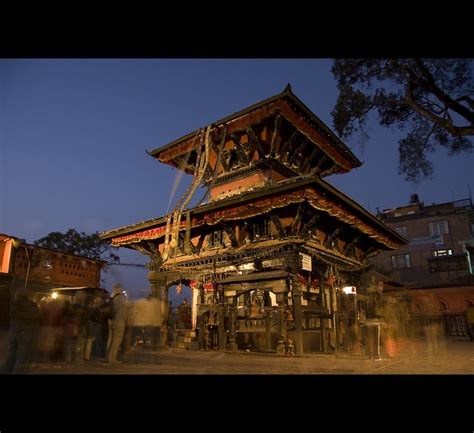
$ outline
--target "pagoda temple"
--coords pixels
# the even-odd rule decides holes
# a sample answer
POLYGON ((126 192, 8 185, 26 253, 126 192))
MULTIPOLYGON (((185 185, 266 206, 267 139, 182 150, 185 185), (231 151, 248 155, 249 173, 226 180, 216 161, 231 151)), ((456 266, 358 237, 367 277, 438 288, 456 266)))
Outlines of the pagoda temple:
MULTIPOLYGON (((357 317, 364 301, 363 275, 370 257, 382 251, 396 249, 407 241, 322 178, 332 174, 348 172, 362 164, 345 144, 294 94, 289 84, 283 92, 190 133, 164 146, 148 152, 151 157, 194 176, 193 180, 172 211, 162 217, 105 232, 100 238, 110 240, 113 246, 131 248, 149 256, 151 296, 161 299, 164 324, 168 316, 168 290, 175 285, 186 285, 192 288, 192 335, 201 349, 216 348, 220 350, 258 350, 284 354, 333 351, 348 346, 344 339, 351 328, 357 332, 357 317), (197 206, 189 208, 189 204, 199 186, 206 186, 206 193, 197 206)), ((163 346, 165 331, 163 327, 157 338, 163 346)))

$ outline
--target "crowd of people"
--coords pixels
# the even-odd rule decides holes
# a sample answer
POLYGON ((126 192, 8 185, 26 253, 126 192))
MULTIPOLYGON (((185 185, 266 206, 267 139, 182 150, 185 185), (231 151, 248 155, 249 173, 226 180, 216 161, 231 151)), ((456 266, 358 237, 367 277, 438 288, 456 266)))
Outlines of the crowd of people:
POLYGON ((76 292, 74 298, 62 301, 52 296, 45 296, 36 303, 34 295, 27 287, 17 290, 13 296, 11 304, 7 359, 3 367, 3 373, 27 373, 32 362, 61 362, 70 363, 82 360, 88 361, 92 357, 104 359, 108 363, 120 362, 117 357, 125 333, 127 310, 127 300, 120 284, 115 284, 110 297, 87 296, 82 292, 76 292))

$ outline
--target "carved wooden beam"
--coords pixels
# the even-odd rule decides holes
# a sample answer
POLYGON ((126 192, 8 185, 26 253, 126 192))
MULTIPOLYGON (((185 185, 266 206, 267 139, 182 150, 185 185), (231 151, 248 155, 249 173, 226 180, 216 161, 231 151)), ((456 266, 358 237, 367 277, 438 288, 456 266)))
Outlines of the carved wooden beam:
POLYGON ((198 254, 201 252, 203 244, 205 238, 207 233, 204 231, 203 231, 200 236, 198 242, 197 246, 195 247, 197 255, 198 254))
POLYGON ((183 250, 185 254, 189 254, 190 253, 192 249, 191 234, 191 212, 186 210, 185 236, 184 244, 184 248, 183 250))
POLYGON ((328 168, 323 171, 320 171, 320 175, 322 176, 326 176, 334 173, 336 170, 338 166, 338 164, 332 161, 331 161, 332 163, 328 168))
POLYGON ((282 239, 287 237, 285 229, 282 224, 276 213, 272 212, 271 211, 270 216, 271 220, 275 226, 279 234, 279 237, 282 239))
POLYGON ((195 245, 191 242, 190 242, 188 247, 186 247, 186 236, 181 233, 179 235, 179 240, 180 248, 182 247, 181 251, 186 255, 193 254, 197 254, 200 252, 199 251, 195 245))
POLYGON ((282 116, 281 114, 277 114, 275 118, 275 123, 272 137, 270 145, 270 154, 273 158, 274 157, 278 148, 278 143, 280 135, 279 134, 282 120, 282 116))
MULTIPOLYGON (((224 153, 223 146, 222 144, 222 149, 216 149, 213 145, 213 148, 216 154, 219 155, 218 157, 218 161, 222 166, 225 173, 228 173, 230 170, 230 168, 226 161, 224 156, 223 155, 224 153)), ((224 136, 224 140, 225 142, 225 138, 224 136)), ((216 166, 217 168, 217 164, 216 162, 216 166)))
POLYGON ((310 172, 309 171, 310 176, 313 176, 319 173, 321 169, 323 164, 327 161, 328 157, 327 154, 324 154, 318 162, 315 167, 312 168, 310 172))
POLYGON ((308 158, 306 159, 302 159, 301 162, 301 166, 300 171, 303 173, 309 169, 312 163, 312 162, 317 155, 321 155, 324 153, 317 147, 315 147, 308 158))
POLYGON ((177 168, 181 169, 182 170, 187 170, 192 171, 194 170, 194 166, 192 166, 188 163, 190 154, 189 152, 186 156, 187 157, 178 156, 174 158, 174 161, 176 161, 177 168))
POLYGON ((293 236, 297 235, 299 226, 305 209, 306 204, 307 203, 303 202, 298 206, 297 212, 295 218, 291 227, 291 235, 293 236))
POLYGON ((213 177, 213 172, 209 165, 207 165, 203 178, 203 182, 206 183, 212 181, 213 177))
MULTIPOLYGON (((225 171, 227 172, 229 167, 228 167, 226 162, 222 159, 223 149, 225 144, 227 125, 224 125, 224 127, 219 147, 216 153, 216 161, 208 186, 207 190, 202 198, 199 202, 200 205, 204 200, 206 200, 210 192, 214 185, 216 179, 218 175, 218 171, 219 165, 222 165, 225 171)), ((215 147, 213 142, 210 143, 215 151, 215 147)))
POLYGON ((355 244, 361 240, 361 236, 356 236, 355 238, 346 245, 343 251, 343 254, 346 255, 348 254, 351 249, 355 247, 355 244))
POLYGON ((225 222, 222 223, 225 232, 227 233, 231 242, 232 247, 236 248, 240 246, 240 244, 233 229, 231 225, 225 222))
POLYGON ((234 143, 236 152, 240 163, 245 164, 249 164, 250 160, 243 150, 243 148, 240 142, 240 139, 234 134, 230 134, 231 139, 234 143))
POLYGON ((290 165, 295 165, 299 166, 301 164, 303 155, 303 150, 308 142, 310 141, 305 137, 304 139, 295 151, 291 156, 288 161, 290 165))
POLYGON ((371 246, 362 254, 361 261, 365 261, 366 260, 371 256, 377 253, 378 250, 379 252, 379 249, 374 246, 371 246))
POLYGON ((300 234, 301 233, 305 234, 309 229, 311 229, 320 218, 320 216, 319 214, 315 214, 304 224, 300 230, 300 234))
POLYGON ((131 247, 143 254, 148 256, 150 259, 150 263, 146 266, 150 269, 155 270, 159 270, 163 262, 162 256, 157 247, 157 245, 149 241, 143 242, 139 244, 135 244, 131 247))
POLYGON ((282 160, 286 159, 287 155, 286 154, 287 149, 291 149, 291 147, 298 136, 299 132, 296 128, 290 137, 281 147, 279 151, 280 159, 281 160, 282 160))
POLYGON ((248 235, 252 241, 255 239, 255 234, 254 225, 251 223, 247 221, 245 223, 244 221, 244 226, 248 234, 248 235))
POLYGON ((177 251, 185 253, 186 251, 186 246, 185 248, 186 243, 185 238, 185 234, 182 232, 181 231, 178 235, 177 251))
MULTIPOLYGON (((265 158, 265 153, 258 137, 253 130, 251 126, 245 128, 249 138, 249 141, 257 151, 258 152, 261 159, 265 158)), ((252 152, 253 154, 252 150, 249 157, 252 158, 252 152)))
POLYGON ((218 172, 218 167, 220 163, 222 166, 222 155, 225 144, 227 132, 227 124, 225 124, 223 130, 221 140, 218 150, 217 155, 216 164, 214 172, 214 177, 216 176, 218 172))
POLYGON ((342 229, 341 227, 337 227, 333 232, 325 241, 323 245, 325 247, 329 246, 333 239, 335 239, 338 234, 342 231, 342 229))

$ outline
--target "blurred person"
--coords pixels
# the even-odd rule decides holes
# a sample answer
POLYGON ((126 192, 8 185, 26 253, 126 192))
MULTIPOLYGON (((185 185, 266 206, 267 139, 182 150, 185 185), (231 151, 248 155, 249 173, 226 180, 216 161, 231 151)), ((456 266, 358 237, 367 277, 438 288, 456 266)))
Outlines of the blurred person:
POLYGON ((339 316, 337 324, 337 329, 338 347, 337 345, 338 350, 342 350, 347 349, 346 336, 346 327, 344 322, 344 318, 343 316, 339 316))
POLYGON ((32 294, 29 288, 25 287, 17 290, 12 299, 10 314, 10 325, 8 341, 8 352, 6 361, 4 367, 4 372, 14 374, 23 373, 27 373, 29 369, 29 365, 33 358, 36 344, 35 337, 39 329, 41 318, 41 314, 38 306, 35 302, 31 300, 32 294))
POLYGON ((386 354, 390 357, 396 356, 398 353, 398 333, 400 326, 397 315, 396 306, 393 304, 387 304, 384 309, 384 318, 387 325, 385 332, 384 345, 386 354))
POLYGON ((93 352, 95 356, 102 358, 106 358, 107 351, 107 347, 109 332, 109 326, 110 306, 110 298, 107 296, 101 299, 98 306, 98 311, 99 327, 98 332, 94 346, 93 352))
POLYGON ((78 350, 78 339, 80 323, 80 319, 76 308, 71 305, 70 301, 66 301, 63 308, 61 323, 63 329, 64 345, 64 359, 67 364, 77 360, 78 350))
POLYGON ((123 293, 123 288, 121 284, 115 284, 111 295, 110 308, 109 331, 109 336, 107 346, 107 351, 106 362, 113 363, 121 362, 117 360, 117 355, 124 336, 127 312, 126 299, 123 293))
POLYGON ((87 307, 88 309, 87 303, 89 299, 84 291, 78 290, 74 295, 72 308, 78 321, 78 330, 77 343, 75 348, 76 352, 75 357, 77 361, 83 359, 83 354, 87 340, 88 333, 87 332, 87 324, 88 320, 87 307))
POLYGON ((133 332, 133 311, 131 303, 126 292, 124 294, 125 298, 126 312, 125 317, 126 317, 125 321, 125 325, 124 336, 122 344, 122 353, 125 354, 130 353, 132 348, 133 332))
POLYGON ((82 358, 89 361, 91 356, 93 347, 99 337, 100 333, 100 315, 99 304, 100 300, 96 298, 88 298, 86 302, 85 315, 85 340, 84 347, 82 353, 82 358))
POLYGON ((431 293, 427 299, 428 310, 432 313, 432 317, 426 317, 424 325, 425 337, 427 347, 427 351, 429 355, 434 355, 438 353, 443 348, 444 344, 443 335, 444 337, 443 326, 443 316, 439 315, 437 308, 438 302, 436 297, 431 293))
POLYGON ((191 309, 190 304, 189 306, 186 296, 178 308, 178 315, 179 321, 183 328, 187 328, 185 329, 191 328, 191 309))
POLYGON ((43 297, 39 304, 39 309, 41 313, 41 325, 39 333, 39 358, 41 362, 51 362, 55 355, 60 330, 61 314, 61 309, 57 300, 49 296, 47 297, 43 297))
POLYGON ((467 332, 470 339, 470 341, 474 341, 474 305, 470 304, 467 308, 465 312, 465 317, 467 332))

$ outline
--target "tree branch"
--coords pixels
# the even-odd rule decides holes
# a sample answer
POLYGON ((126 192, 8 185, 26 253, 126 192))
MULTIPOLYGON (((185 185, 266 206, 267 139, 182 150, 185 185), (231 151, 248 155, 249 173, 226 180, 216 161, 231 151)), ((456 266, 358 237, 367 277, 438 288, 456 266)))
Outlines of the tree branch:
POLYGON ((454 111, 463 117, 467 120, 472 124, 474 124, 474 112, 469 109, 453 99, 441 89, 437 86, 434 78, 430 72, 426 67, 423 62, 419 59, 415 59, 415 62, 420 69, 426 80, 418 80, 418 83, 425 89, 429 91, 439 99, 445 106, 454 111))
POLYGON ((419 114, 447 130, 451 135, 457 137, 473 135, 474 133, 474 125, 468 126, 455 126, 452 121, 438 116, 421 106, 414 100, 413 93, 413 83, 409 82, 407 85, 405 99, 403 100, 387 99, 386 102, 396 105, 409 106, 415 110, 419 114))

